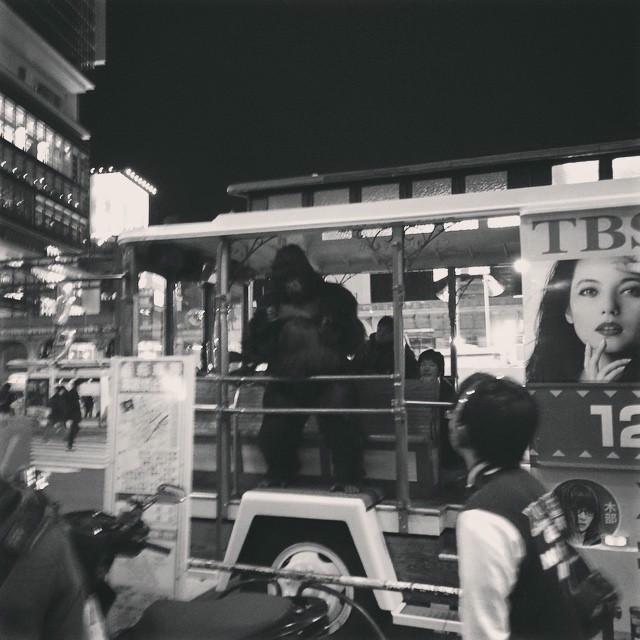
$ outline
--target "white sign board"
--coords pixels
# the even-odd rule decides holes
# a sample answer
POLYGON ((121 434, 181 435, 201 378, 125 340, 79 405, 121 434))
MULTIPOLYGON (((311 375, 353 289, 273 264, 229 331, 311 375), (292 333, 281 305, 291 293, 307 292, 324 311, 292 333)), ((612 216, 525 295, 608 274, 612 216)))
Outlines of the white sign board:
MULTIPOLYGON (((145 497, 154 494, 161 483, 181 485, 189 496, 191 490, 193 447, 193 410, 195 379, 195 357, 186 357, 165 357, 150 359, 132 357, 112 359, 111 371, 112 391, 110 407, 108 449, 110 456, 105 482, 105 509, 115 514, 127 507, 127 500, 133 496, 145 497)), ((115 586, 128 586, 148 593, 171 598, 179 598, 188 556, 190 532, 189 499, 180 504, 155 504, 144 513, 144 520, 151 529, 148 541, 171 550, 167 556, 146 549, 138 557, 116 560, 109 579, 115 586)))

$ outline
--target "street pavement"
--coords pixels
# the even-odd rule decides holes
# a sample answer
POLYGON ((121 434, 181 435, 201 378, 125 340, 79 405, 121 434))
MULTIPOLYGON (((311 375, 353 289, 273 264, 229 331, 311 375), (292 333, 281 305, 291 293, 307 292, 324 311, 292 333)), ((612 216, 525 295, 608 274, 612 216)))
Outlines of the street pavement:
POLYGON ((67 450, 67 442, 58 438, 53 438, 45 442, 39 437, 32 439, 31 448, 31 461, 34 466, 44 471, 64 471, 70 469, 104 469, 107 463, 106 441, 94 438, 77 438, 72 451, 67 450))

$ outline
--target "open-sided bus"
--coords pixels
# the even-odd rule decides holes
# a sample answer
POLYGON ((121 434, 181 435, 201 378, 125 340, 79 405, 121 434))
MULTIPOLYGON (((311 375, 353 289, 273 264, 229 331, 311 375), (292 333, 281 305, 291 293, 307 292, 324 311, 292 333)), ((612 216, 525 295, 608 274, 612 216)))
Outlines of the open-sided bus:
MULTIPOLYGON (((443 319, 450 333, 444 342, 437 339, 420 343, 447 352, 454 380, 477 369, 510 376, 526 384, 541 406, 541 424, 527 460, 530 470, 551 490, 563 484, 580 485, 593 497, 597 534, 580 547, 587 559, 617 582, 622 597, 616 635, 628 633, 632 608, 640 606, 639 532, 640 494, 640 380, 620 382, 555 379, 555 372, 528 383, 524 368, 536 342, 536 321, 548 274, 555 261, 579 260, 589 267, 637 261, 640 244, 640 179, 621 179, 496 191, 220 215, 212 222, 175 224, 124 232, 119 240, 129 283, 129 320, 120 320, 126 355, 135 355, 135 285, 139 270, 151 269, 149 256, 183 256, 182 261, 215 264, 215 290, 205 285, 205 339, 214 345, 215 370, 196 379, 196 461, 190 513, 216 519, 228 544, 218 549, 225 562, 363 576, 381 581, 373 593, 347 586, 344 593, 364 598, 368 607, 391 613, 394 624, 458 632, 455 591, 419 594, 383 588, 382 582, 408 581, 456 588, 457 581, 453 532, 461 501, 459 493, 448 491, 438 463, 438 396, 405 379, 402 344, 418 330, 430 331, 443 319), (250 490, 264 469, 254 441, 260 421, 260 390, 267 378, 230 376, 228 324, 231 306, 245 305, 238 315, 246 320, 251 315, 253 282, 267 276, 276 250, 285 243, 299 244, 322 275, 349 283, 349 275, 391 273, 395 340, 395 375, 361 383, 371 404, 361 401, 362 420, 369 435, 365 457, 369 484, 381 490, 350 496, 328 492, 327 453, 309 425, 301 454, 304 465, 300 489, 250 490), (405 279, 409 272, 423 272, 434 293, 420 307, 405 302, 405 279), (484 337, 474 343, 459 340, 474 322, 484 326, 484 337), (448 297, 436 295, 436 270, 441 268, 448 297), (507 280, 500 295, 492 295, 490 277, 507 280), (208 485, 200 483, 208 471, 216 474, 208 485), (413 324, 406 332, 409 309, 413 324), (520 277, 512 270, 519 260, 520 277)), ((336 628, 351 622, 349 607, 334 601, 332 608, 336 628)), ((190 571, 206 575, 208 563, 191 558, 190 571)), ((361 305, 363 319, 380 310, 369 300, 361 305)), ((168 354, 174 343, 164 340, 168 354)))

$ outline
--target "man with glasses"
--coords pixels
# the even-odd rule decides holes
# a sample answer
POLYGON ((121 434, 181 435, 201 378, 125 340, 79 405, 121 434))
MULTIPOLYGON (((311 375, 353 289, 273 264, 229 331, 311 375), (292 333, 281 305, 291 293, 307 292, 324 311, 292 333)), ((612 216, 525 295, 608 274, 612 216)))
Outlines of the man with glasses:
POLYGON ((561 567, 543 565, 539 551, 541 539, 548 537, 531 515, 536 512, 535 505, 546 492, 544 487, 520 466, 524 454, 535 433, 539 413, 534 400, 523 387, 508 379, 497 379, 487 374, 475 374, 461 384, 458 402, 449 413, 449 426, 452 445, 462 456, 468 469, 467 490, 469 498, 456 524, 460 580, 462 589, 461 612, 464 640, 576 640, 580 637, 572 612, 567 609, 561 586, 561 567))

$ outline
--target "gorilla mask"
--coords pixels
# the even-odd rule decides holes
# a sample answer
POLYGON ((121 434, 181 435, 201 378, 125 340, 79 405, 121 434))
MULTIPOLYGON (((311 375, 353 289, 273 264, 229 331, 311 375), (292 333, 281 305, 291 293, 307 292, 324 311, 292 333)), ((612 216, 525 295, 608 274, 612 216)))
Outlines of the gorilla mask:
POLYGON ((282 301, 293 303, 299 303, 308 301, 316 296, 323 279, 313 268, 309 262, 303 250, 298 245, 286 245, 277 251, 272 266, 271 281, 278 298, 282 301))

